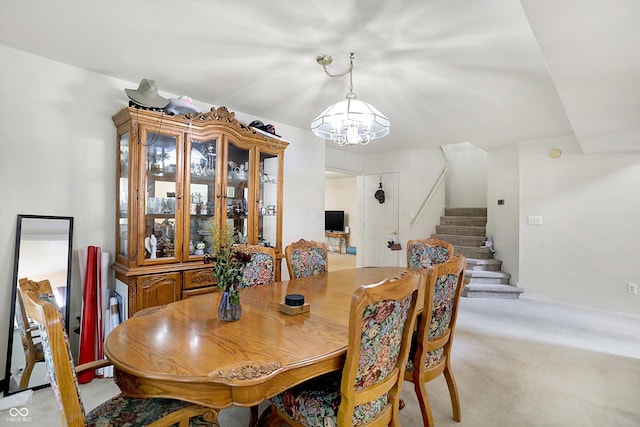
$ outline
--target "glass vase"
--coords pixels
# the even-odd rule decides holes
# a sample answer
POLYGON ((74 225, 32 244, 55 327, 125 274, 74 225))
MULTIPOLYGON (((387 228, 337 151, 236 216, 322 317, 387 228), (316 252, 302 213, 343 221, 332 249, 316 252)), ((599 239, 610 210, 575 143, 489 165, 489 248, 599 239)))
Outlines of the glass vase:
POLYGON ((238 301, 238 305, 233 305, 230 300, 230 294, 228 291, 224 291, 221 296, 219 305, 218 310, 218 318, 223 321, 227 321, 229 322, 238 320, 241 316, 242 310, 240 303, 238 301))

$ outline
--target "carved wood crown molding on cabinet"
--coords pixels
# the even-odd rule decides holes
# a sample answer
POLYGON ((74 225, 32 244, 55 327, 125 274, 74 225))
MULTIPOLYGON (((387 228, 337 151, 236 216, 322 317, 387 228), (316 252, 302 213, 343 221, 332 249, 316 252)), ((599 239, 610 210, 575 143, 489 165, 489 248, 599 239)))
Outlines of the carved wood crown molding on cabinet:
MULTIPOLYGON (((133 107, 123 107, 122 110, 134 110, 138 113, 149 113, 157 115, 165 120, 169 119, 173 121, 180 122, 186 125, 197 126, 204 126, 217 123, 233 126, 236 130, 242 134, 268 142, 273 148, 286 148, 289 143, 285 140, 274 135, 272 136, 260 131, 241 122, 235 116, 235 112, 231 112, 224 106, 213 107, 207 112, 172 115, 162 112, 155 112, 147 110, 140 110, 133 107)), ((138 134, 138 128, 137 119, 132 120, 132 140, 137 140, 138 134)), ((117 114, 114 117, 114 122, 118 125, 117 114)))

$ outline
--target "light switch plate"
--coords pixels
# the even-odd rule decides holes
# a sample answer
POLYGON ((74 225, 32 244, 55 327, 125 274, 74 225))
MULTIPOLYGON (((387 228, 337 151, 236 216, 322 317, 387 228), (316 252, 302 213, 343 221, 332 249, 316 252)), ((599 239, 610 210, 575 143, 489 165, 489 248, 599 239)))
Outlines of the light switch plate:
POLYGON ((528 224, 531 225, 542 225, 542 216, 528 216, 528 224))

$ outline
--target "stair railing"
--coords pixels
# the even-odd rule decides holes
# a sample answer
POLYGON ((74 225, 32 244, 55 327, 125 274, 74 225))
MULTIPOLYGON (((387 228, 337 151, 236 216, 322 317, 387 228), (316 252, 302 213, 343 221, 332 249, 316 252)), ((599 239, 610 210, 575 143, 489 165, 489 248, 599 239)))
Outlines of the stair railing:
POLYGON ((417 220, 422 213, 425 208, 441 182, 443 179, 447 171, 447 167, 444 167, 441 173, 423 202, 418 211, 411 221, 409 226, 413 228, 417 220))

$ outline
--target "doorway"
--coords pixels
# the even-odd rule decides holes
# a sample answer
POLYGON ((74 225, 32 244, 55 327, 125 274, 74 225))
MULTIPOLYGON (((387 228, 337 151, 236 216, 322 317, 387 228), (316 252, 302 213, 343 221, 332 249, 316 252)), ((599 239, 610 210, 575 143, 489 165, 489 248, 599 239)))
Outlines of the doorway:
POLYGON ((399 266, 400 256, 401 251, 390 249, 388 243, 392 241, 398 243, 399 221, 399 199, 398 195, 399 173, 383 173, 385 174, 364 175, 364 192, 363 196, 364 204, 364 231, 363 260, 364 266, 399 266), (384 199, 375 197, 378 191, 383 191, 384 199))
MULTIPOLYGON (((357 172, 345 171, 325 170, 325 210, 344 211, 344 231, 348 232, 348 246, 351 247, 350 252, 350 256, 354 258, 352 253, 358 251, 360 243, 362 226, 361 215, 361 206, 358 201, 358 194, 360 193, 361 179, 357 172)), ((337 252, 340 248, 344 255, 347 251, 346 242, 334 237, 326 237, 325 242, 331 252, 337 252)))
POLYGON ((325 209, 332 209, 345 210, 347 215, 346 223, 349 227, 349 244, 356 253, 356 263, 357 267, 368 266, 400 266, 400 251, 393 251, 388 248, 388 242, 392 240, 397 242, 399 227, 399 176, 398 172, 361 176, 357 172, 347 171, 325 170, 325 209), (385 199, 383 204, 373 197, 382 182, 385 199))

